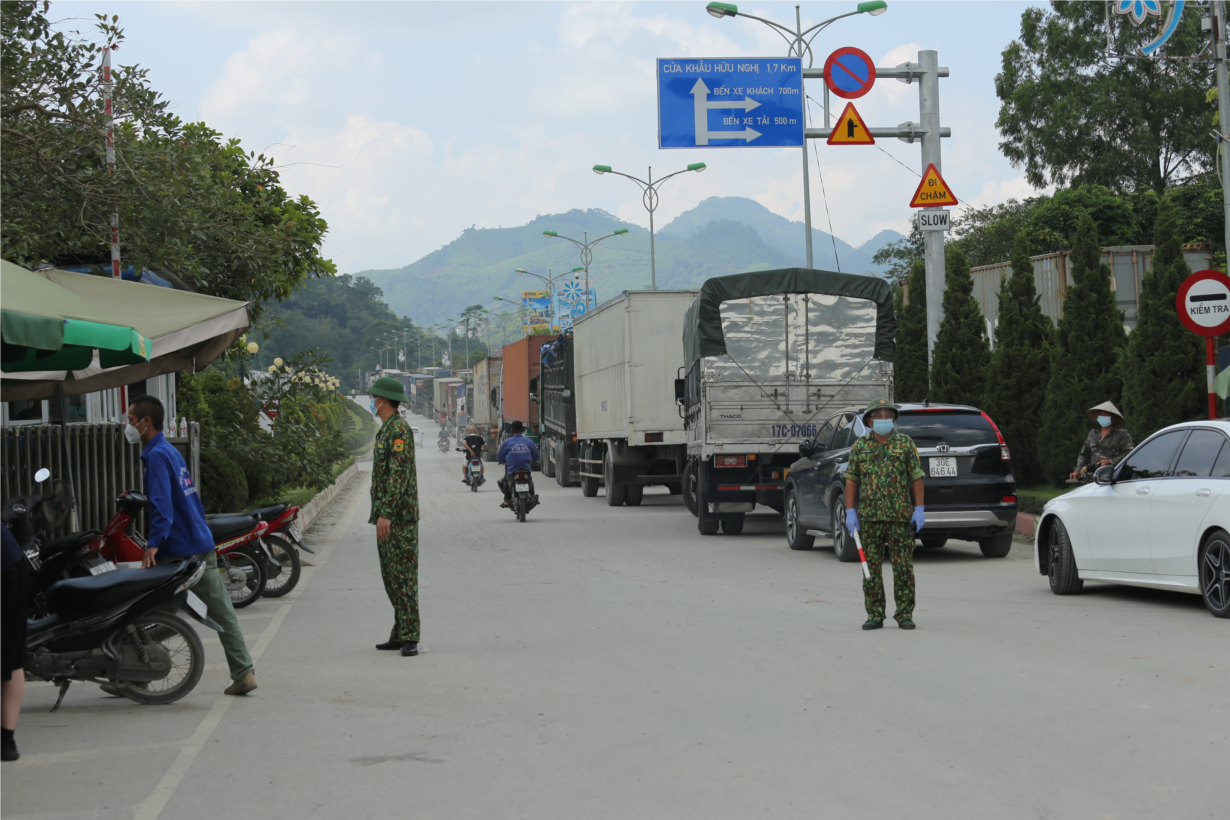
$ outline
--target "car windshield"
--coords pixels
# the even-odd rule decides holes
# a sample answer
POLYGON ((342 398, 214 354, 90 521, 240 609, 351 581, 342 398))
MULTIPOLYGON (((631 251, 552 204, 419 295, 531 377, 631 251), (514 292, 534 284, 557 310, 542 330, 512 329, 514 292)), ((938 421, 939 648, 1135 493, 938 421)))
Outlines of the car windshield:
POLYGON ((987 444, 998 444, 994 427, 983 414, 967 412, 924 411, 901 414, 897 427, 920 447, 932 447, 944 443, 950 447, 968 447, 987 444))

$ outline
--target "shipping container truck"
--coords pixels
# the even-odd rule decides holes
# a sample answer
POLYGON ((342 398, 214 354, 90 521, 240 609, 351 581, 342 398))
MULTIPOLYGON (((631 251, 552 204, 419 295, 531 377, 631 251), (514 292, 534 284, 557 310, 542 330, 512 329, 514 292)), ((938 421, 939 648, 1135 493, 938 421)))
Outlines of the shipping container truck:
POLYGON ((554 477, 560 486, 570 487, 577 477, 578 442, 576 432, 576 403, 574 373, 574 356, 575 342, 572 333, 568 332, 542 348, 540 352, 541 363, 538 396, 542 430, 539 445, 544 477, 554 477))
POLYGON ((475 376, 472 412, 473 423, 478 427, 486 442, 487 448, 484 454, 485 460, 494 462, 499 443, 501 374, 503 359, 497 356, 485 358, 476 364, 474 370, 475 376))
POLYGON ((698 292, 691 290, 653 291, 625 291, 574 322, 574 366, 578 452, 577 476, 584 496, 595 497, 600 483, 605 485, 608 506, 640 505, 645 486, 664 485, 674 494, 681 493, 681 477, 687 454, 687 436, 679 409, 674 400, 673 384, 684 359, 680 342, 686 312, 698 292))
POLYGON ((455 396, 455 385, 462 383, 460 379, 449 377, 445 378, 436 378, 433 383, 434 395, 435 422, 451 427, 450 416, 453 409, 451 405, 453 396, 455 396))
POLYGON ((540 363, 540 350, 543 345, 551 342, 555 337, 543 335, 539 336, 528 336, 504 346, 503 357, 501 397, 503 402, 500 439, 507 437, 509 422, 519 420, 525 425, 525 435, 537 442, 540 434, 538 402, 531 396, 537 392, 540 363))
POLYGON ((683 333, 684 367, 675 389, 685 420, 688 458, 684 473, 684 501, 697 518, 702 535, 741 533, 745 516, 759 505, 783 513, 783 487, 788 468, 800 457, 799 444, 816 435, 819 426, 841 407, 864 406, 874 398, 892 398, 892 362, 896 328, 891 287, 886 281, 873 277, 795 268, 721 276, 706 281, 687 312, 683 333))
POLYGON ((411 408, 414 413, 429 418, 434 418, 434 376, 419 374, 412 374, 410 378, 411 383, 408 395, 411 401, 411 408))

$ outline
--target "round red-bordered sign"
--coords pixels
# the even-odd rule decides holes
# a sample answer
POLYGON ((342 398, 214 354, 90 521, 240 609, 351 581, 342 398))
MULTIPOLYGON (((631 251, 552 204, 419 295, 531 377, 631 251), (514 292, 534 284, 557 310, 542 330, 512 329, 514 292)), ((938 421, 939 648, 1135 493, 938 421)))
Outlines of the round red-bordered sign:
POLYGON ((1183 324, 1195 334, 1206 337, 1215 337, 1230 332, 1230 276, 1217 270, 1203 270, 1192 274, 1181 285, 1176 296, 1176 309, 1183 324))
POLYGON ((863 51, 855 47, 844 47, 833 52, 826 61, 824 67, 824 77, 829 90, 837 96, 848 99, 859 98, 870 91, 875 82, 876 72, 873 60, 863 51))

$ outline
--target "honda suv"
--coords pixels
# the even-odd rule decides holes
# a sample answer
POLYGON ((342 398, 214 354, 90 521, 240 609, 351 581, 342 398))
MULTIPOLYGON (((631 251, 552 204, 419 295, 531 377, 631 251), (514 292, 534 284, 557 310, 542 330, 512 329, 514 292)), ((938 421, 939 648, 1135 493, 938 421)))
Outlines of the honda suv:
MULTIPOLYGON (((977 541, 985 557, 1005 557, 1010 551, 1017 513, 1016 491, 1008 446, 989 415, 972 406, 923 404, 901 404, 896 428, 916 442, 924 475, 925 524, 918 537, 923 547, 942 548, 949 538, 977 541)), ((845 477, 851 445, 870 430, 862 423, 862 408, 849 408, 828 419, 815 436, 799 445, 800 459, 791 466, 784 486, 787 541, 792 550, 812 549, 816 536, 833 537, 835 555, 842 561, 858 561, 857 549, 845 526, 845 477)))

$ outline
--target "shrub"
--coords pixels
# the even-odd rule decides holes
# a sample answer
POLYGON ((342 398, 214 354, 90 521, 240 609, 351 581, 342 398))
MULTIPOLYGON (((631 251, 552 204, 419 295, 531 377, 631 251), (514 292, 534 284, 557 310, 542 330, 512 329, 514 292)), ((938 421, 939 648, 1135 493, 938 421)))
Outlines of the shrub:
POLYGON ((239 512, 245 507, 248 497, 248 488, 244 471, 236 461, 218 449, 203 449, 200 455, 200 463, 201 475, 198 488, 206 511, 212 513, 239 512))

